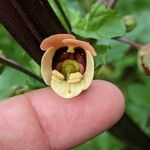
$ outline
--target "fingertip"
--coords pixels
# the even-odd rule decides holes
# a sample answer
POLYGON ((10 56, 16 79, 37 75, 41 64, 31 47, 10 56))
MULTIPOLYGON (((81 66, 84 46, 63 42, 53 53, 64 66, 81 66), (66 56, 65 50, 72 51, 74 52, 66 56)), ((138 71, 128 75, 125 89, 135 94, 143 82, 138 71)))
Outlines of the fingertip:
POLYGON ((125 101, 124 96, 122 92, 117 86, 110 82, 102 80, 94 80, 93 83, 95 90, 99 91, 98 93, 100 96, 100 90, 101 92, 102 98, 103 96, 106 102, 107 102, 107 106, 112 112, 113 115, 114 113, 114 117, 111 118, 113 119, 111 124, 113 125, 114 124, 121 118, 124 113, 125 109, 125 101))

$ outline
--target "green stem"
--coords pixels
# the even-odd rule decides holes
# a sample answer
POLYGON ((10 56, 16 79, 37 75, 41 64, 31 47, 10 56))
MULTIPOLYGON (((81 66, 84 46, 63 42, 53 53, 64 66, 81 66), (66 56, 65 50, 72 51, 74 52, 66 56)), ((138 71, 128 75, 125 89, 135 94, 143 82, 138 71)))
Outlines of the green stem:
POLYGON ((56 5, 60 11, 69 29, 70 34, 71 32, 71 25, 69 20, 67 16, 66 17, 66 13, 65 13, 63 8, 62 5, 61 5, 59 0, 56 0, 54 1, 56 5))
POLYGON ((27 75, 36 80, 45 85, 44 81, 43 80, 43 79, 36 75, 31 72, 23 67, 19 64, 17 63, 13 60, 0 57, 0 63, 1 63, 5 65, 13 68, 27 75))

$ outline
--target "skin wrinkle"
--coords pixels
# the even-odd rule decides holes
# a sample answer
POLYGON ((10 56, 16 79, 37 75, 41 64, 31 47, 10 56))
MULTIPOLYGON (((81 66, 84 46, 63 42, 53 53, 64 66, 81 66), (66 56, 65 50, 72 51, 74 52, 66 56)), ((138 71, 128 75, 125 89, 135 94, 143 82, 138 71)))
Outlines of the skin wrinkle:
POLYGON ((47 150, 51 150, 50 146, 51 148, 50 144, 51 145, 47 136, 47 133, 45 129, 42 124, 42 122, 38 113, 36 110, 36 109, 32 103, 32 102, 29 96, 27 95, 29 94, 24 94, 22 95, 26 98, 25 99, 33 113, 33 114, 37 121, 39 125, 39 126, 43 132, 43 134, 45 138, 46 142, 49 146, 49 149, 47 150))
MULTIPOLYGON (((60 140, 62 136, 63 136, 61 132, 63 130, 58 126, 61 126, 60 122, 63 122, 64 125, 62 126, 68 126, 66 122, 67 122, 66 114, 66 110, 67 110, 66 106, 62 105, 62 101, 57 101, 56 99, 57 95, 56 97, 55 94, 51 94, 54 92, 51 93, 51 89, 50 91, 49 89, 44 91, 43 95, 48 95, 46 96, 47 97, 43 96, 43 102, 41 105, 42 108, 44 108, 46 104, 46 106, 52 105, 52 108, 50 106, 49 111, 50 109, 55 108, 52 113, 51 110, 49 113, 46 111, 46 114, 43 113, 45 112, 40 112, 41 109, 37 107, 36 107, 37 111, 38 112, 39 112, 41 117, 45 119, 46 124, 50 125, 47 127, 45 127, 46 126, 42 124, 44 127, 49 133, 48 135, 49 141, 52 141, 51 144, 52 150, 61 150, 61 148, 57 149, 57 145, 53 145, 54 142, 53 141, 52 139, 57 139, 59 142, 59 138, 60 140), (45 101, 44 103, 44 100, 49 98, 50 96, 51 98, 49 101, 45 101), (59 110, 60 112, 58 116, 58 114, 59 110), (56 124, 58 125, 56 129, 56 124), (51 100, 54 99, 55 99, 55 101, 51 100), (47 113, 50 114, 48 116, 47 113), (55 103, 56 100, 57 102, 55 103), (64 113, 61 113, 62 112, 64 113), (53 132, 50 132, 51 131, 53 132)), ((28 97, 31 97, 30 93, 28 93, 28 97)), ((65 103, 66 104, 71 102, 68 101, 67 103, 62 99, 65 103)), ((33 101, 32 103, 36 106, 35 103, 33 101)), ((36 99, 35 102, 37 101, 36 99)), ((65 135, 64 137, 66 137, 65 135)), ((63 147, 62 149, 64 149, 63 147)))
MULTIPOLYGON (((38 119, 41 126, 44 131, 45 135, 44 135, 46 138, 50 146, 50 150, 62 150, 60 149, 55 149, 55 144, 54 146, 52 142, 51 142, 52 140, 50 139, 54 138, 57 139, 60 133, 59 129, 58 127, 56 131, 56 126, 54 129, 53 125, 54 127, 55 125, 58 120, 60 121, 60 118, 57 118, 57 114, 55 114, 55 110, 52 112, 54 112, 51 116, 51 113, 45 112, 47 113, 45 114, 44 115, 44 110, 45 108, 44 103, 47 103, 46 105, 48 106, 49 105, 55 105, 54 101, 47 101, 47 99, 56 99, 56 98, 52 96, 51 91, 52 90, 47 91, 49 92, 45 91, 42 92, 43 96, 42 98, 43 102, 43 103, 41 103, 40 107, 35 104, 34 101, 33 94, 31 93, 30 92, 25 94, 29 101, 30 100, 32 101, 30 102, 34 108, 39 118, 38 119), (50 118, 50 122, 48 121, 50 118), (41 108, 42 106, 43 110, 41 108), (43 101, 46 100, 45 102, 43 101), (50 103, 52 104, 49 104, 50 103), (56 136, 53 136, 54 135, 56 136)), ((63 117, 62 120, 64 119, 63 117)), ((36 99, 35 101, 37 101, 36 99)), ((51 112, 51 110, 49 111, 51 112)))
MULTIPOLYGON (((53 140, 53 139, 57 139, 59 142, 60 145, 61 139, 62 135, 65 138, 64 134, 62 134, 62 128, 60 128, 62 122, 64 127, 66 123, 66 115, 65 117, 66 112, 66 108, 63 104, 62 106, 62 101, 59 101, 56 100, 57 95, 53 97, 54 94, 51 95, 51 91, 49 88, 45 93, 46 97, 43 97, 43 101, 44 99, 48 99, 48 97, 52 97, 48 100, 50 101, 43 102, 43 105, 40 107, 44 108, 46 104, 47 106, 51 105, 50 109, 49 107, 49 112, 46 110, 45 109, 46 113, 42 111, 41 113, 40 108, 36 108, 39 113, 43 119, 41 119, 45 121, 44 122, 46 122, 44 126, 43 124, 43 121, 41 122, 47 132, 47 136, 51 145, 52 150, 64 150, 64 148, 57 148, 57 146, 53 140), (51 111, 54 107, 55 109, 52 111, 51 111), (55 103, 55 100, 58 102, 55 103), (57 128, 56 126, 57 123, 57 128)), ((35 105, 35 104, 33 101, 32 103, 35 105)), ((62 99, 63 101, 65 100, 63 99, 62 99)), ((30 93, 29 94, 30 96, 30 93)))

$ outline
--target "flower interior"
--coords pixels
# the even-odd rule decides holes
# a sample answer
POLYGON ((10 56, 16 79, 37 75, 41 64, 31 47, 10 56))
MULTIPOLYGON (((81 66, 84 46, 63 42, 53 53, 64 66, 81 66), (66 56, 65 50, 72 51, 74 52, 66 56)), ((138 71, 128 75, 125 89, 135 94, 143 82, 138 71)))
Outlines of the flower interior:
POLYGON ((66 47, 62 47, 58 49, 57 49, 52 60, 52 64, 53 76, 54 76, 62 80, 65 80, 69 82, 69 83, 73 83, 80 82, 86 69, 86 55, 85 50, 79 47, 74 48, 65 46, 66 47))

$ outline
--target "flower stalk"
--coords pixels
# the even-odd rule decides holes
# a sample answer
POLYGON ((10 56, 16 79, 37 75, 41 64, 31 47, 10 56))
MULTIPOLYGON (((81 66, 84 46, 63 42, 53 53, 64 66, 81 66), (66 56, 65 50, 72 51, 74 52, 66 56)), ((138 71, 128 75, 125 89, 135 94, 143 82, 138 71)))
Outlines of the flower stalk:
POLYGON ((144 46, 140 44, 135 42, 136 41, 133 41, 125 37, 121 37, 119 38, 115 38, 115 40, 129 45, 138 50, 142 48, 144 46))
POLYGON ((45 85, 44 81, 43 80, 43 79, 38 76, 34 74, 30 71, 26 69, 15 61, 13 60, 1 57, 0 58, 0 63, 4 64, 5 65, 15 69, 27 75, 41 83, 45 85))

